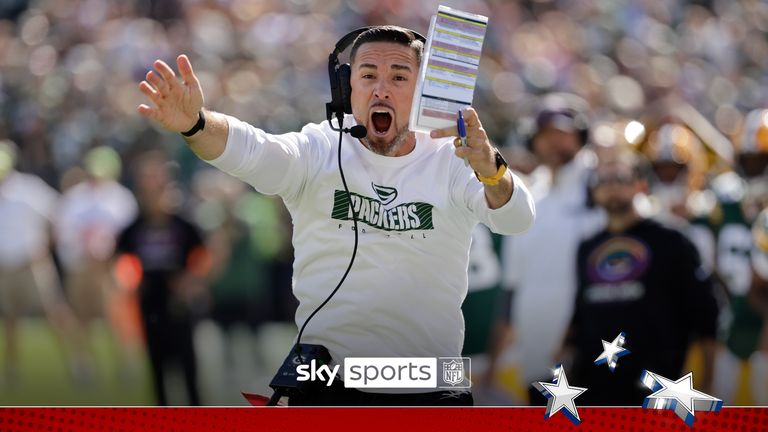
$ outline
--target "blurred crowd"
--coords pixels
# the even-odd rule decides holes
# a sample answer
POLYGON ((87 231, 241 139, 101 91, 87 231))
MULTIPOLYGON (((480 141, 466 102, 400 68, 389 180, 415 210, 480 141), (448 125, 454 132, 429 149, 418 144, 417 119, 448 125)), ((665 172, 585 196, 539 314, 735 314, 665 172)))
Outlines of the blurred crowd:
MULTIPOLYGON (((589 178, 602 154, 618 147, 631 147, 657 166, 648 172, 649 187, 634 204, 642 214, 674 224, 686 232, 722 288, 721 310, 752 307, 741 301, 750 290, 753 241, 749 230, 765 202, 765 161, 744 162, 743 153, 768 154, 768 99, 768 3, 763 1, 541 0, 532 1, 468 0, 409 2, 398 0, 4 0, 0 4, 0 234, 0 276, 26 291, 38 291, 39 309, 61 338, 73 378, 81 383, 96 379, 87 328, 97 319, 108 323, 126 373, 148 351, 158 403, 167 402, 162 387, 163 371, 175 357, 184 373, 189 398, 175 403, 216 403, 197 391, 195 353, 205 357, 207 347, 194 346, 193 333, 200 322, 212 322, 222 334, 238 324, 254 330, 268 322, 292 322, 295 301, 291 294, 291 222, 280 201, 260 195, 198 161, 178 136, 164 133, 135 113, 143 98, 136 86, 158 57, 173 65, 177 54, 188 53, 204 89, 207 107, 236 116, 273 133, 287 132, 324 119, 324 103, 329 99, 327 56, 339 36, 362 25, 397 24, 424 33, 439 3, 490 17, 474 104, 491 139, 504 148, 511 166, 528 176, 543 226, 555 228, 520 240, 524 246, 556 238, 572 246, 530 257, 525 270, 514 258, 516 245, 480 232, 473 251, 498 255, 498 266, 484 269, 470 294, 493 287, 493 294, 472 299, 475 310, 500 309, 501 323, 467 324, 467 346, 484 355, 489 402, 527 403, 525 383, 540 378, 539 371, 525 371, 525 353, 549 366, 574 311, 571 306, 560 308, 549 342, 526 340, 525 325, 534 325, 540 300, 556 294, 572 306, 577 283, 545 279, 551 262, 576 263, 578 244, 606 223, 589 202, 589 178), (574 129, 585 129, 588 147, 546 151, 531 145, 532 135, 551 125, 540 115, 551 93, 566 93, 574 129), (744 229, 722 240, 730 204, 735 204, 744 229), (152 254, 176 257, 166 263, 141 261, 152 254), (689 228, 697 220, 711 222, 705 231, 689 228), (172 293, 162 298, 144 295, 159 290, 172 293), (141 330, 154 328, 153 338, 141 330)), ((747 316, 721 314, 718 339, 732 354, 719 363, 730 364, 727 402, 766 403, 763 393, 737 398, 738 371, 750 367, 768 376, 768 359, 753 360, 758 344, 736 339, 758 340, 762 323, 758 312, 747 316), (734 336, 733 322, 744 326, 734 336)), ((23 343, 14 333, 26 293, 3 294, 4 383, 15 381, 15 354, 23 343)), ((225 343, 221 349, 230 364, 238 351, 225 343)), ((578 269, 563 266, 562 279, 573 277, 578 269)), ((284 348, 272 355, 281 360, 284 348)))
MULTIPOLYGON (((330 46, 345 32, 366 24, 395 23, 425 33, 438 2, 367 1, 131 0, 6 0, 0 7, 1 123, 7 136, 22 145, 22 167, 40 174, 51 184, 58 184, 60 177, 79 161, 86 150, 98 144, 110 145, 128 158, 140 148, 163 146, 178 151, 178 138, 159 134, 134 112, 142 97, 135 87, 157 57, 172 64, 178 52, 189 54, 206 92, 206 105, 251 121, 273 132, 293 131, 309 121, 321 121, 328 92, 326 62, 330 46)), ((767 97, 768 79, 763 72, 768 65, 768 13, 763 1, 573 1, 456 1, 447 4, 492 17, 485 45, 475 105, 484 113, 484 125, 497 142, 515 141, 518 120, 528 114, 541 93, 565 90, 585 98, 600 118, 639 117, 666 98, 675 97, 695 107, 725 136, 736 134, 747 110, 760 107, 767 97)))

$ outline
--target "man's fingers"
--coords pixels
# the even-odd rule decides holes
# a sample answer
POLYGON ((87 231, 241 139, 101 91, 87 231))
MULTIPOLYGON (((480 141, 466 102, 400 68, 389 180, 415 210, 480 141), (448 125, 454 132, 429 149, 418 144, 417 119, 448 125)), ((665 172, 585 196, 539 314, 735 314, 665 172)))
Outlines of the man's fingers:
POLYGON ((157 110, 152 108, 146 104, 142 104, 138 106, 138 112, 148 118, 157 120, 158 114, 157 110))
POLYGON ((166 63, 161 60, 156 60, 154 63, 154 67, 169 86, 172 86, 176 81, 176 76, 174 72, 166 63))
POLYGON ((488 157, 484 149, 480 149, 476 148, 458 146, 460 147, 456 147, 454 151, 455 155, 461 158, 468 158, 471 163, 474 158, 480 161, 484 160, 488 157))
POLYGON ((142 81, 139 85, 139 90, 145 95, 151 98, 153 98, 157 96, 157 91, 146 81, 142 81))
POLYGON ((160 93, 163 93, 167 91, 167 85, 163 79, 159 75, 153 71, 149 71, 145 77, 146 81, 151 84, 154 89, 160 93))
POLYGON ((139 90, 151 100, 157 104, 162 101, 162 97, 150 84, 145 81, 142 81, 139 86, 139 90))
POLYGON ((429 135, 433 138, 455 137, 458 136, 458 131, 456 126, 453 126, 445 128, 432 130, 429 135))
POLYGON ((474 149, 469 147, 464 147, 460 146, 455 149, 455 155, 462 159, 465 158, 470 158, 474 155, 482 153, 482 151, 478 149, 474 149))
MULTIPOLYGON (((467 107, 462 112, 466 126, 468 135, 469 135, 472 129, 479 128, 481 125, 476 111, 471 107, 467 107)), ((432 130, 430 134, 431 138, 441 138, 455 136, 453 137, 459 136, 457 126, 452 126, 444 128, 432 130)))
MULTIPOLYGON (((462 112, 466 126, 467 136, 467 145, 470 147, 476 147, 480 148, 484 146, 487 139, 486 135, 479 120, 477 113, 472 107, 467 107, 462 112)), ((433 138, 459 137, 457 125, 445 128, 432 130, 429 135, 433 138)), ((457 138, 454 142, 454 146, 459 147, 460 143, 457 138)))
POLYGON ((196 76, 194 73, 191 63, 189 59, 186 55, 183 54, 177 57, 177 64, 182 79, 186 84, 191 85, 198 85, 198 81, 196 76))
POLYGON ((481 126, 477 112, 471 107, 466 107, 462 112, 467 128, 473 128, 481 126))

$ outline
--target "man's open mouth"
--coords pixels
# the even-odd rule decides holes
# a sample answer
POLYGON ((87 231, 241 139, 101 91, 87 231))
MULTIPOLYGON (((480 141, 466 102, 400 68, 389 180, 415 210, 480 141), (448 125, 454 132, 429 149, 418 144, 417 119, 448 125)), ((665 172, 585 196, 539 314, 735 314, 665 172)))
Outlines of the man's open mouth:
POLYGON ((392 121, 393 117, 390 111, 385 109, 374 109, 371 114, 371 122, 373 129, 374 134, 379 135, 384 135, 388 132, 392 125, 392 121))

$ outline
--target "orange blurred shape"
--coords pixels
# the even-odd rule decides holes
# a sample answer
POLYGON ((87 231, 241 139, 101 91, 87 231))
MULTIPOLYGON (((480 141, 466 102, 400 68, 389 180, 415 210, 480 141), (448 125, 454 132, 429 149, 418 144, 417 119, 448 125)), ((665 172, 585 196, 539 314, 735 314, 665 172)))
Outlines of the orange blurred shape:
POLYGON ((139 257, 133 254, 122 254, 117 259, 115 263, 114 270, 115 277, 120 286, 129 291, 134 291, 138 288, 143 276, 143 268, 139 257))
POLYGON ((213 261, 211 255, 205 247, 200 246, 195 248, 188 254, 187 261, 187 271, 195 276, 202 277, 206 276, 211 270, 213 266, 213 261))

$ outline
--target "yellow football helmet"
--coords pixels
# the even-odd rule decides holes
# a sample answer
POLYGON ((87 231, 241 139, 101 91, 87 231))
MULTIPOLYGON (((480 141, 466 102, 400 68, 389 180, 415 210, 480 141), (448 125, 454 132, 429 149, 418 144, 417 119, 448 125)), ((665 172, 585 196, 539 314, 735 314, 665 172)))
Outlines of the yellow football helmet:
MULTIPOLYGON (((666 165, 675 165, 688 168, 688 186, 690 190, 702 189, 704 182, 704 177, 707 165, 707 160, 704 147, 698 136, 687 127, 677 123, 665 123, 649 134, 647 139, 638 146, 640 151, 651 163, 654 167, 666 165)), ((660 178, 664 182, 673 180, 660 178)), ((659 170, 660 177, 664 174, 659 170)))
POLYGON ((750 112, 747 116, 744 123, 740 137, 736 141, 738 154, 768 154, 768 109, 757 109, 750 112))
POLYGON ((672 162, 683 165, 689 165, 702 151, 702 144, 696 135, 689 129, 683 125, 672 123, 668 123, 663 125, 651 134, 642 149, 642 153, 648 158, 650 162, 672 162))

